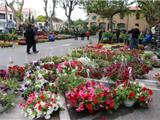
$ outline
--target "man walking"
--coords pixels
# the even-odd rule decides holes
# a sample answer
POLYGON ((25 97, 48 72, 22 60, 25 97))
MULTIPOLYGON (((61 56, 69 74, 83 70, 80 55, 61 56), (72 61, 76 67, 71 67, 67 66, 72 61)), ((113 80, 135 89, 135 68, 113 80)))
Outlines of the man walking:
POLYGON ((131 34, 130 48, 131 49, 137 49, 138 47, 138 38, 140 34, 139 25, 140 24, 135 24, 135 27, 127 33, 131 34))
POLYGON ((27 47, 27 54, 31 54, 30 51, 31 46, 32 48, 34 53, 38 53, 39 51, 36 50, 36 37, 35 39, 36 35, 36 31, 35 31, 33 26, 30 24, 29 24, 25 34, 27 47))

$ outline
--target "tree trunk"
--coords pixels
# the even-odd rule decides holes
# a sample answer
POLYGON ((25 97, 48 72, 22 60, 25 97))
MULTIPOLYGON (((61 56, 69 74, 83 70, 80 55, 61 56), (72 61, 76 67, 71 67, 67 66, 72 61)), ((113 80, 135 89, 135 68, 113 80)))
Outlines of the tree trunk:
POLYGON ((53 17, 51 17, 48 19, 49 23, 49 30, 50 32, 53 31, 53 17))
POLYGON ((113 29, 113 25, 112 27, 113 23, 113 16, 110 16, 109 21, 109 28, 111 31, 112 33, 113 29))
POLYGON ((19 30, 19 28, 21 21, 18 16, 16 19, 16 29, 19 30))

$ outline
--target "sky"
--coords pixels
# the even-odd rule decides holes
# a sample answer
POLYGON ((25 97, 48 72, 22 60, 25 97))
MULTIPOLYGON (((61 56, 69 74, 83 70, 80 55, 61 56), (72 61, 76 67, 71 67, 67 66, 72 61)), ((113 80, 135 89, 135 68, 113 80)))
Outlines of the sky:
MULTIPOLYGON (((44 5, 43 0, 25 0, 24 7, 27 8, 32 8, 37 11, 37 14, 40 15, 45 15, 43 7, 44 7, 44 5)), ((73 12, 71 18, 73 19, 71 20, 76 20, 80 19, 84 20, 87 19, 87 14, 83 11, 85 10, 79 9, 81 8, 76 7, 73 12)), ((63 20, 67 20, 66 15, 65 17, 65 12, 62 8, 58 7, 56 9, 56 17, 57 17, 63 20)), ((50 5, 49 7, 51 7, 50 5)))

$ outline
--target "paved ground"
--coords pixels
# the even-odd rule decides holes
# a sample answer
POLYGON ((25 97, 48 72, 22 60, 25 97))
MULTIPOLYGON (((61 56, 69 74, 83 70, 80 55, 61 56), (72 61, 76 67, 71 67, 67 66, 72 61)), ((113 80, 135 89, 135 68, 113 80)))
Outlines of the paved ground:
MULTIPOLYGON (((4 68, 3 67, 8 65, 9 63, 9 61, 14 61, 14 64, 22 65, 22 64, 30 62, 46 56, 56 55, 59 56, 65 55, 67 53, 71 52, 72 48, 83 46, 89 43, 89 41, 85 40, 83 41, 79 40, 68 39, 64 40, 56 41, 52 43, 49 42, 45 43, 41 43, 37 44, 37 48, 40 52, 38 54, 34 54, 28 55, 26 53, 26 46, 16 46, 12 48, 0 48, 0 68, 4 68)), ((94 43, 97 42, 96 39, 96 37, 92 37, 92 39, 94 43)))

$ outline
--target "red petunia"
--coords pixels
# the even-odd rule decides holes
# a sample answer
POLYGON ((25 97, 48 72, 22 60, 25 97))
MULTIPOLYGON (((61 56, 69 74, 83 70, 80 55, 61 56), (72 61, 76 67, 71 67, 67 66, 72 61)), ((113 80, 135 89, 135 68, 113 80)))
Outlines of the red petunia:
POLYGON ((40 104, 38 107, 39 112, 40 111, 42 110, 42 106, 40 104))
POLYGON ((93 109, 92 104, 86 104, 86 107, 89 111, 91 114, 93 111, 93 109))
POLYGON ((94 104, 97 104, 99 102, 98 99, 95 99, 94 102, 94 104))
POLYGON ((148 91, 148 92, 150 96, 153 95, 153 91, 151 90, 148 91))
POLYGON ((43 100, 46 98, 44 97, 46 96, 42 95, 39 97, 43 100))
POLYGON ((146 91, 147 89, 148 88, 144 87, 143 86, 142 91, 146 91))
POLYGON ((141 96, 140 99, 141 102, 144 102, 145 100, 145 96, 141 96))
POLYGON ((128 98, 132 99, 133 98, 135 97, 135 92, 133 90, 131 93, 130 91, 128 98))

